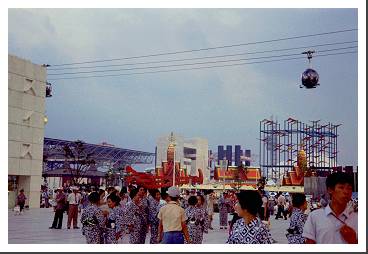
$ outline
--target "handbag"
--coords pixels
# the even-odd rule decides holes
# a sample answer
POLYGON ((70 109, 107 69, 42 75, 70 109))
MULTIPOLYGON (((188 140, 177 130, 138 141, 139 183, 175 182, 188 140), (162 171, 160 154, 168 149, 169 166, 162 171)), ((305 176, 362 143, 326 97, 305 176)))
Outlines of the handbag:
POLYGON ((20 213, 20 206, 18 205, 16 205, 13 210, 14 210, 15 213, 20 213))

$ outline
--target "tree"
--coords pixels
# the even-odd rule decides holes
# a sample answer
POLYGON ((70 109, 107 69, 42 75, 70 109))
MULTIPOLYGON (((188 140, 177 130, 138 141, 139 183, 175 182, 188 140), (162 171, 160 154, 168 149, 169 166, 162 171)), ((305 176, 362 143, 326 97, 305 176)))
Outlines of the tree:
POLYGON ((85 146, 83 141, 78 140, 69 145, 68 144, 63 147, 65 159, 65 169, 69 172, 72 177, 73 184, 79 185, 86 174, 90 168, 90 167, 95 165, 95 161, 93 158, 93 153, 87 153, 85 146))

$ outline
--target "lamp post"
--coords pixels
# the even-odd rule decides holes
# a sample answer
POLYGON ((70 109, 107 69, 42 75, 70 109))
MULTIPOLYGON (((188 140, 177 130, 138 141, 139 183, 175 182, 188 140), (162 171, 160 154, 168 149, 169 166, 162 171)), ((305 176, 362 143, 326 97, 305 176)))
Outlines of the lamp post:
MULTIPOLYGON (((175 186, 175 172, 176 174, 175 169, 175 159, 176 149, 175 145, 176 146, 175 142, 172 143, 174 148, 173 159, 173 186, 175 186)), ((174 139, 173 141, 175 141, 174 139)))
POLYGON ((173 174, 173 186, 175 186, 175 161, 176 147, 175 138, 173 132, 171 132, 171 134, 169 138, 170 145, 172 146, 174 151, 173 152, 173 172, 172 170, 173 174))
MULTIPOLYGON (((227 163, 228 165, 228 161, 224 159, 225 160, 222 160, 220 161, 221 165, 221 169, 222 171, 227 170, 228 166, 227 163)), ((225 171, 222 178, 223 182, 223 190, 225 190, 225 171)))

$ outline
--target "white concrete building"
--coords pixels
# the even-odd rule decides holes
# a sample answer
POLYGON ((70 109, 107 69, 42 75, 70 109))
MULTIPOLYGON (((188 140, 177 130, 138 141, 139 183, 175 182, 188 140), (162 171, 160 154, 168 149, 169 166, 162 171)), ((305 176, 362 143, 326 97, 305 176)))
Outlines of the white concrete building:
POLYGON ((40 201, 40 190, 42 174, 43 144, 44 139, 46 78, 46 68, 32 63, 14 56, 9 55, 8 58, 8 206, 13 207, 15 203, 15 198, 20 189, 24 189, 27 199, 26 204, 30 207, 39 207, 40 201))
MULTIPOLYGON (((210 170, 208 166, 208 141, 203 138, 194 138, 186 139, 182 136, 174 133, 175 145, 176 143, 175 161, 180 162, 182 168, 186 168, 188 173, 191 175, 198 175, 198 169, 201 169, 203 171, 204 183, 209 182, 210 178, 210 170)), ((167 149, 170 142, 170 138, 171 134, 159 137, 157 140, 156 167, 161 167, 163 161, 167 161, 167 149)))

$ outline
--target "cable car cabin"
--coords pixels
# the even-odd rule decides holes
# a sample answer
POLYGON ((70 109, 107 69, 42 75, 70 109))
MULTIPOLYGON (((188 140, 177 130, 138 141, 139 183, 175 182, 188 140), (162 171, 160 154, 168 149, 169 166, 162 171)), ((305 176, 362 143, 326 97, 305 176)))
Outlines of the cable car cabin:
POLYGON ((306 87, 304 88, 310 89, 315 88, 321 84, 318 83, 319 79, 319 74, 314 69, 308 68, 302 73, 301 77, 302 85, 301 84, 300 88, 306 87))

